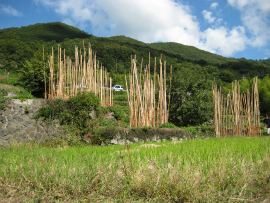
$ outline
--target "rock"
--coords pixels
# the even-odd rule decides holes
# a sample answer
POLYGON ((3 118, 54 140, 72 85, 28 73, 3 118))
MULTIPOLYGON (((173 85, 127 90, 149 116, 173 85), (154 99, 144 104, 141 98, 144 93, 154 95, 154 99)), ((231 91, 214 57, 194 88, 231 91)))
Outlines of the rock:
POLYGON ((39 125, 37 127, 37 132, 42 134, 43 133, 45 132, 43 128, 39 125))
POLYGON ((33 124, 33 121, 31 120, 27 120, 29 121, 26 121, 22 124, 26 127, 27 127, 33 124))
POLYGON ((0 140, 0 147, 4 147, 5 148, 9 146, 8 142, 4 141, 5 140, 0 140))
POLYGON ((28 134, 28 137, 31 139, 29 140, 34 140, 35 138, 35 132, 33 130, 32 132, 28 134))
POLYGON ((37 129, 35 127, 31 126, 29 128, 28 126, 25 130, 26 134, 30 134, 30 133, 35 131, 37 129))
POLYGON ((133 138, 134 142, 139 142, 139 139, 136 137, 133 138))
POLYGON ((122 139, 120 139, 119 141, 118 139, 118 144, 121 145, 125 145, 126 144, 126 140, 122 139))
POLYGON ((0 123, 1 123, 5 124, 7 121, 5 116, 0 116, 0 123))
POLYGON ((5 136, 1 139, 5 140, 8 140, 13 138, 13 135, 9 134, 5 136))
POLYGON ((7 118, 8 121, 11 122, 13 121, 13 119, 12 115, 8 115, 7 118))
POLYGON ((7 97, 11 97, 18 96, 12 92, 9 92, 7 96, 3 96, 9 98, 7 97))
POLYGON ((10 134, 14 134, 16 132, 16 128, 12 127, 10 128, 8 128, 9 135, 10 134))
POLYGON ((118 144, 118 143, 117 139, 113 139, 109 142, 111 142, 111 144, 118 144))
POLYGON ((12 122, 8 122, 6 126, 6 129, 9 129, 15 126, 13 124, 12 122))
POLYGON ((0 137, 3 137, 9 134, 8 130, 6 129, 0 129, 0 137))
POLYGON ((15 120, 19 122, 23 122, 24 121, 22 117, 20 116, 18 116, 15 120))
POLYGON ((152 141, 156 142, 159 138, 158 136, 154 135, 154 138, 153 136, 152 141))
POLYGON ((96 118, 95 117, 95 110, 92 109, 90 113, 89 112, 89 117, 92 119, 96 118))
POLYGON ((115 120, 116 122, 115 116, 114 118, 114 113, 112 112, 110 112, 106 114, 103 116, 104 121, 105 120, 115 120))
POLYGON ((178 137, 171 137, 171 140, 174 141, 178 141, 178 137))
POLYGON ((30 119, 34 119, 34 115, 35 117, 34 113, 31 113, 31 111, 28 115, 30 119))
POLYGON ((42 134, 41 133, 37 133, 36 136, 37 139, 40 143, 42 136, 42 134))

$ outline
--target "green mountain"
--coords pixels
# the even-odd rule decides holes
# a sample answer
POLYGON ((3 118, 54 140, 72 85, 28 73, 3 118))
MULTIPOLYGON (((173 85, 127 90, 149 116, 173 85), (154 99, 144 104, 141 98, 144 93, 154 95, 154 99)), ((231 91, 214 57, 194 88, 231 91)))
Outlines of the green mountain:
POLYGON ((227 62, 234 62, 238 60, 233 58, 228 58, 215 54, 202 50, 192 46, 189 46, 177 43, 169 42, 165 43, 152 43, 151 46, 152 48, 156 48, 156 49, 169 51, 169 52, 182 55, 185 59, 201 61, 201 62, 205 61, 208 63, 215 64, 219 64, 227 62))
POLYGON ((10 28, 0 30, 0 65, 5 65, 5 68, 10 69, 15 67, 20 68, 20 64, 26 60, 33 58, 35 53, 41 54, 44 45, 46 57, 51 51, 52 46, 56 51, 59 43, 61 47, 66 49, 66 54, 73 59, 74 55, 74 46, 83 47, 83 39, 86 46, 91 43, 92 49, 97 52, 98 60, 110 71, 115 71, 117 61, 117 71, 120 73, 127 73, 130 68, 130 56, 136 54, 138 60, 144 59, 144 67, 148 63, 149 51, 151 54, 151 68, 154 64, 154 57, 158 58, 162 55, 163 62, 165 59, 168 65, 172 64, 174 69, 178 69, 185 63, 189 63, 194 64, 193 68, 198 65, 201 67, 208 67, 211 77, 219 78, 225 82, 229 82, 235 79, 238 79, 244 75, 247 79, 257 75, 261 78, 270 73, 270 65, 269 60, 256 61, 243 59, 227 58, 193 47, 171 42, 163 43, 153 43, 149 44, 124 36, 116 36, 108 38, 100 37, 96 37, 72 26, 57 22, 51 23, 41 23, 18 28, 10 28), (217 67, 211 69, 209 66, 217 67))
POLYGON ((88 38, 92 36, 81 30, 72 26, 67 25, 63 23, 58 22, 55 22, 51 23, 40 23, 19 28, 15 28, 1 29, 0 31, 0 35, 2 39, 8 39, 16 37, 16 39, 19 39, 23 41, 41 40, 45 42, 50 42, 54 40, 58 43, 62 42, 63 41, 68 38, 68 39, 81 38, 88 38))

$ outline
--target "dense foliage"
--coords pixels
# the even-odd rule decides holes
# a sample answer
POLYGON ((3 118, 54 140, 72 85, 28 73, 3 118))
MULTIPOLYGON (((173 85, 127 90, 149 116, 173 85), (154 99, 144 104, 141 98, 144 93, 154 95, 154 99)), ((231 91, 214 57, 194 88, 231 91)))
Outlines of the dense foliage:
POLYGON ((45 120, 58 119, 62 124, 66 124, 71 125, 75 127, 75 129, 79 130, 79 134, 82 135, 90 130, 91 130, 92 125, 91 121, 100 117, 103 111, 107 111, 100 106, 100 99, 92 93, 79 92, 76 96, 71 97, 67 100, 62 100, 60 99, 56 100, 52 100, 47 106, 40 109, 38 114, 35 118, 44 117, 45 120))
POLYGON ((172 89, 170 109, 170 116, 169 121, 173 123, 178 126, 199 125, 208 120, 212 118, 213 114, 212 97, 211 84, 211 80, 207 79, 207 75, 201 70, 197 67, 192 68, 188 69, 187 67, 193 64, 189 63, 183 65, 183 67, 175 72, 172 79, 172 89))
MULTIPOLYGON (((117 36, 108 38, 98 37, 86 33, 74 27, 66 25, 62 23, 54 22, 56 23, 37 24, 19 28, 10 28, 0 30, 0 72, 4 71, 11 72, 20 73, 20 81, 16 82, 32 93, 35 97, 43 97, 44 89, 44 69, 42 49, 44 45, 45 58, 46 82, 48 79, 48 73, 49 69, 47 63, 49 55, 53 47, 55 55, 55 67, 58 63, 57 56, 58 42, 68 56, 74 61, 74 49, 75 45, 82 49, 90 44, 93 51, 97 52, 97 58, 108 71, 113 80, 113 85, 123 85, 126 89, 125 76, 130 71, 130 56, 136 56, 138 68, 143 58, 143 69, 149 62, 149 51, 151 55, 150 64, 152 74, 154 70, 155 56, 158 68, 159 66, 159 57, 162 57, 162 61, 166 61, 168 67, 173 65, 173 73, 170 114, 170 122, 179 126, 197 125, 211 119, 212 113, 211 90, 212 82, 217 83, 222 90, 223 94, 227 94, 231 88, 231 82, 235 80, 241 80, 245 88, 251 85, 250 79, 258 75, 261 80, 259 85, 261 109, 262 113, 268 112, 267 108, 269 99, 268 96, 270 88, 267 81, 269 80, 267 76, 270 72, 270 64, 268 59, 258 61, 242 59, 227 58, 189 46, 173 43, 156 43, 148 44, 123 36, 117 36)), ((124 120, 123 115, 128 115, 127 98, 119 95, 118 104, 121 108, 115 107, 111 108, 115 113, 118 120, 124 120)), ((169 85, 169 77, 167 77, 167 85, 169 85)), ((167 75, 169 75, 169 68, 167 68, 167 75)))
POLYGON ((26 89, 32 94, 37 97, 42 98, 45 91, 44 90, 45 84, 44 78, 48 85, 48 74, 45 74, 45 79, 44 77, 44 71, 48 73, 49 69, 48 64, 44 65, 46 64, 43 62, 42 54, 40 51, 35 53, 33 58, 29 59, 27 59, 22 63, 20 67, 22 67, 17 71, 20 73, 19 78, 21 85, 26 89))

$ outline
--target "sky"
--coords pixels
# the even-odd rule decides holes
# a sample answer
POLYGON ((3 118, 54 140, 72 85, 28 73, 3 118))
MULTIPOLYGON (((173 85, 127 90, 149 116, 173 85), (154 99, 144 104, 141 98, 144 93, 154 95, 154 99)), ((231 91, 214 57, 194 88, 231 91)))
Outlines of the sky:
POLYGON ((108 37, 122 35, 147 43, 160 42, 174 42, 196 47, 226 57, 243 58, 257 60, 270 58, 270 0, 0 0, 0 29, 25 26, 36 23, 61 22, 71 25, 97 37, 108 37))

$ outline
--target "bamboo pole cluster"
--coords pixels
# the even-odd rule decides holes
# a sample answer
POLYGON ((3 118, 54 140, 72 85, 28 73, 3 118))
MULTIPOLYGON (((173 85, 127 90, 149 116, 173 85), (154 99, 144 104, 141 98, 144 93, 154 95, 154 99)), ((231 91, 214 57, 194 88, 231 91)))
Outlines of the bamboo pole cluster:
POLYGON ((171 87, 172 67, 171 65, 170 78, 170 85, 168 98, 167 102, 166 87, 166 60, 163 65, 161 56, 159 60, 160 70, 160 74, 157 74, 156 70, 157 66, 155 57, 154 70, 154 75, 153 79, 151 78, 150 63, 150 52, 149 54, 149 61, 143 72, 143 59, 141 60, 140 73, 138 70, 136 63, 136 54, 133 59, 131 55, 131 70, 129 73, 129 83, 130 87, 128 88, 127 78, 125 76, 127 91, 128 99, 130 111, 130 127, 149 126, 153 127, 157 127, 164 123, 168 122, 169 112, 170 97, 171 87), (158 94, 156 94, 156 90, 158 90, 158 94))
MULTIPOLYGON (((71 96, 75 96, 79 91, 92 92, 101 99, 101 105, 106 106, 110 106, 113 104, 112 97, 112 81, 102 63, 100 65, 96 58, 96 52, 93 52, 89 43, 88 50, 88 60, 86 59, 87 57, 86 51, 84 45, 82 50, 75 46, 75 60, 73 64, 72 60, 65 54, 65 48, 63 51, 59 44, 58 47, 58 54, 57 67, 55 67, 54 56, 54 51, 52 46, 52 53, 48 62, 50 67, 49 84, 49 90, 47 98, 50 99, 60 98, 63 99, 67 99, 71 96)), ((45 99, 46 97, 46 91, 45 93, 45 99)))
POLYGON ((239 81, 232 82, 232 95, 230 92, 226 97, 222 95, 220 88, 218 91, 217 85, 213 85, 213 100, 214 110, 215 128, 215 132, 218 137, 225 137, 229 135, 238 136, 260 136, 260 117, 259 104, 258 81, 258 77, 253 78, 253 84, 251 92, 248 88, 246 93, 240 91, 240 86, 239 81))

